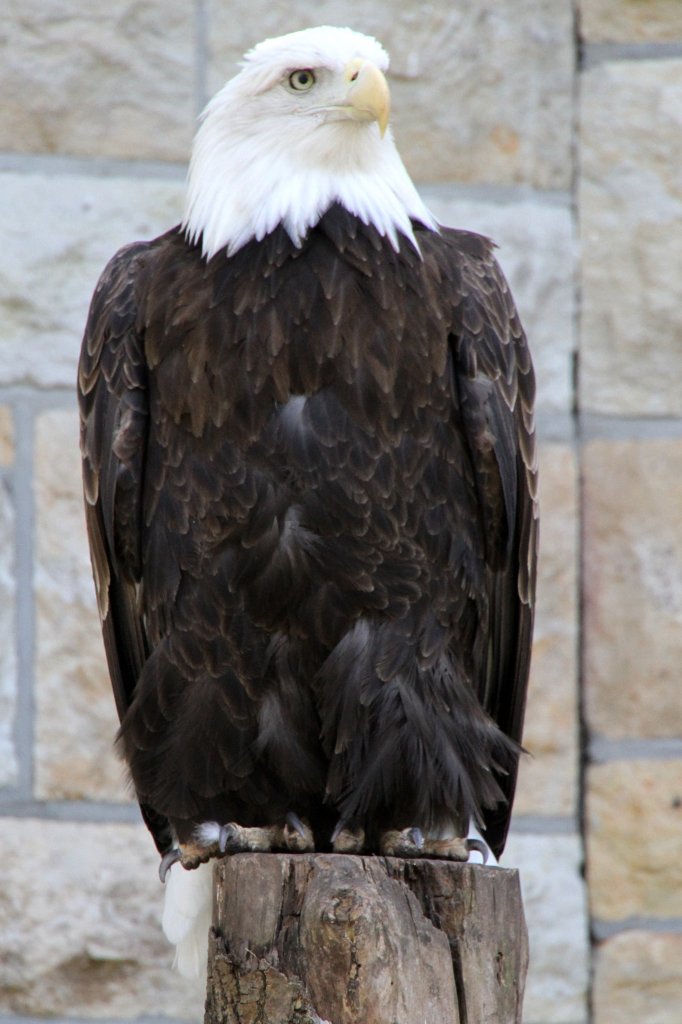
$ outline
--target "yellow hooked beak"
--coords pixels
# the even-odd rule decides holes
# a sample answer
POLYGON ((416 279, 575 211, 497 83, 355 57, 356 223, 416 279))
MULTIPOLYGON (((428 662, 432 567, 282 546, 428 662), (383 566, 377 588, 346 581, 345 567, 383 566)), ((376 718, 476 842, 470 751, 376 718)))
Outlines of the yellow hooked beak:
POLYGON ((382 138, 385 133, 388 124, 390 112, 390 91, 385 77, 379 68, 369 61, 357 58, 348 63, 344 70, 344 77, 348 85, 345 106, 351 116, 358 120, 377 122, 382 138))

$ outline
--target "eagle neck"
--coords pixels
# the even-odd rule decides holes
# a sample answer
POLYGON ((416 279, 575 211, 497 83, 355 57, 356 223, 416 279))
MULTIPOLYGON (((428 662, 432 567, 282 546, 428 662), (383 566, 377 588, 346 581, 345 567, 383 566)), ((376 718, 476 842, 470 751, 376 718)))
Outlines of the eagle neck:
POLYGON ((301 246, 307 234, 335 203, 387 238, 397 252, 402 236, 417 246, 412 227, 413 220, 432 230, 438 230, 438 224, 419 196, 388 133, 382 140, 377 130, 334 135, 328 131, 324 152, 311 153, 305 146, 253 134, 243 139, 220 135, 208 118, 198 132, 189 169, 187 205, 182 227, 190 243, 200 244, 207 260, 222 250, 231 256, 252 240, 261 241, 281 224, 297 248, 301 246))

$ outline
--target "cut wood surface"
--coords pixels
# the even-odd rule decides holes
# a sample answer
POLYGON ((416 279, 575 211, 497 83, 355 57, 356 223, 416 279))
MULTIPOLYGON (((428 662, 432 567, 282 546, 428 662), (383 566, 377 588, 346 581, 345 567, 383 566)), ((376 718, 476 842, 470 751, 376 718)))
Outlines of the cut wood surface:
POLYGON ((517 871, 444 861, 324 854, 239 854, 219 861, 215 868, 214 925, 211 935, 205 1024, 493 1024, 520 1024, 529 949, 517 871))

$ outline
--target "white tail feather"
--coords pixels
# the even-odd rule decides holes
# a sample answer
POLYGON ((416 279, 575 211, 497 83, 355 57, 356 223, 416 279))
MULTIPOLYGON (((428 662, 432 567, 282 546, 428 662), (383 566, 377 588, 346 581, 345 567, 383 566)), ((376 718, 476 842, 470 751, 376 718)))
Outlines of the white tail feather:
POLYGON ((196 870, 187 871, 178 862, 171 867, 166 878, 162 925, 164 933, 169 942, 176 946, 174 967, 185 978, 198 978, 205 974, 208 949, 208 936, 212 913, 212 863, 201 864, 196 870))

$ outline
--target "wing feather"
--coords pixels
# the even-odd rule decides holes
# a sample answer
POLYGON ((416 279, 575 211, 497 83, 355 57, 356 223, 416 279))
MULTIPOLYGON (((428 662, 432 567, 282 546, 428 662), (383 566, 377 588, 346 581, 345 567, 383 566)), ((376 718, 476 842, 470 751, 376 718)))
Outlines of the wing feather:
MULTIPOLYGON (((445 233, 445 253, 451 245, 457 252, 458 273, 449 273, 455 317, 451 342, 455 396, 471 458, 485 545, 487 605, 486 642, 479 682, 479 698, 486 712, 517 745, 521 740, 531 653, 538 535, 537 470, 533 409, 536 384, 526 339, 507 283, 487 241, 477 236, 454 231, 445 233)), ((499 776, 498 782, 507 802, 485 812, 486 839, 497 854, 504 848, 517 776, 516 767, 499 776)))
MULTIPOLYGON (((147 423, 146 370, 138 321, 136 290, 142 271, 145 246, 138 244, 121 249, 104 270, 93 297, 87 321, 78 372, 78 385, 86 522, 106 656, 119 718, 123 719, 131 703, 139 674, 149 652, 139 612, 138 587, 140 568, 140 522, 147 423)), ((171 839, 166 818, 141 801, 141 811, 160 851, 167 849, 171 839)))

